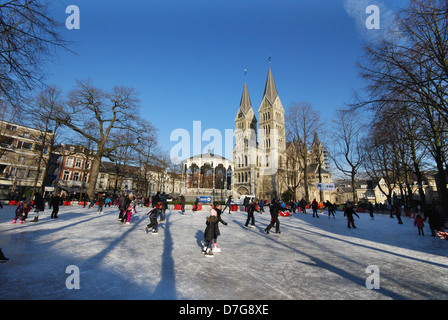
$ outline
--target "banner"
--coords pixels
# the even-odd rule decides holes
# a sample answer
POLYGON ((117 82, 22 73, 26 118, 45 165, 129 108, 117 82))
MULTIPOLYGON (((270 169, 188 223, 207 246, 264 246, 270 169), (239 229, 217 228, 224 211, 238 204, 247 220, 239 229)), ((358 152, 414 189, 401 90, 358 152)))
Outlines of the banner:
POLYGON ((334 183, 319 183, 317 184, 317 188, 318 190, 327 191, 333 191, 335 190, 335 186, 334 183))
POLYGON ((199 202, 204 203, 211 203, 212 201, 212 197, 208 196, 200 196, 199 198, 199 202))

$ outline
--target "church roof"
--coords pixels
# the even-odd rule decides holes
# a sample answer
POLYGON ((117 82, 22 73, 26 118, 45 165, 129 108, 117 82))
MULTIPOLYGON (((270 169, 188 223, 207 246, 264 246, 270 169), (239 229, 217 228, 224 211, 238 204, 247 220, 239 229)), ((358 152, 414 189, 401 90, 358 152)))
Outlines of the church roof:
POLYGON ((269 65, 268 75, 267 78, 263 97, 264 97, 269 101, 271 105, 274 103, 275 99, 278 95, 277 91, 273 77, 271 69, 271 66, 269 65))
POLYGON ((312 145, 320 145, 321 143, 318 137, 317 131, 316 133, 315 131, 314 138, 312 145))
POLYGON ((245 80, 242 96, 241 98, 239 110, 243 112, 244 115, 247 115, 248 113, 252 108, 252 106, 248 90, 246 81, 245 80))

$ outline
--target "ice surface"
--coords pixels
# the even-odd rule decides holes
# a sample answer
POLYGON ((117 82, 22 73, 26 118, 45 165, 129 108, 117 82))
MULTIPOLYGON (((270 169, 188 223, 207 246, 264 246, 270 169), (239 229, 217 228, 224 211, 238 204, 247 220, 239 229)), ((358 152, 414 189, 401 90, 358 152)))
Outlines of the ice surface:
POLYGON ((183 216, 177 211, 168 211, 166 221, 159 224, 159 235, 145 234, 144 229, 149 222, 145 214, 148 208, 138 208, 129 225, 118 223, 118 208, 105 208, 103 215, 98 215, 96 208, 61 207, 58 219, 50 219, 51 210, 47 208, 40 216, 39 223, 32 223, 33 211, 25 224, 12 224, 15 207, 5 206, 0 212, 0 245, 9 261, 0 265, 0 299, 90 299, 109 299, 218 300, 351 299, 448 299, 448 242, 431 236, 427 222, 425 226, 425 236, 419 236, 412 220, 404 216, 402 226, 387 215, 376 215, 372 221, 367 214, 360 213, 360 219, 355 217, 356 229, 348 229, 342 212, 337 211, 335 220, 324 214, 318 219, 309 214, 300 213, 287 217, 280 217, 281 235, 265 235, 262 230, 270 223, 270 213, 256 214, 256 229, 245 229, 246 212, 225 213, 222 217, 228 226, 220 224, 221 236, 217 239, 222 251, 211 258, 204 257, 201 250, 207 212, 188 212, 183 216), (370 264, 379 267, 380 289, 366 289, 366 279, 371 275, 365 271, 370 264), (72 274, 65 269, 73 265, 79 268, 79 289, 68 289, 65 282, 72 274))

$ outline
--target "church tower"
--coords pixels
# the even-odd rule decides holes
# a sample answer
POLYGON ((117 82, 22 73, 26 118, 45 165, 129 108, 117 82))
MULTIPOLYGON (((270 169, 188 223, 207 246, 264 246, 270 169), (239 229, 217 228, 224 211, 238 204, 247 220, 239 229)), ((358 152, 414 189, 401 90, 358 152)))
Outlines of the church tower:
POLYGON ((276 88, 271 68, 271 63, 269 60, 269 67, 263 97, 258 111, 259 115, 259 150, 258 159, 262 166, 267 169, 260 171, 261 175, 258 188, 260 193, 272 196, 279 196, 280 191, 278 172, 281 168, 285 160, 286 148, 285 119, 285 112, 276 88))
POLYGON ((255 190, 256 165, 257 143, 257 121, 251 102, 247 85, 246 78, 238 112, 235 121, 235 146, 233 152, 234 173, 233 177, 234 181, 234 187, 235 191, 241 194, 254 194, 255 190))
POLYGON ((314 139, 311 148, 311 163, 315 163, 320 166, 321 169, 325 170, 326 168, 326 164, 323 146, 318 137, 317 131, 314 136, 314 139))
POLYGON ((258 111, 259 115, 260 147, 266 150, 269 155, 271 148, 277 148, 279 153, 284 153, 286 149, 285 120, 285 111, 278 94, 271 70, 271 62, 269 62, 269 68, 262 101, 258 111), (276 141, 273 141, 274 135, 274 131, 276 135, 276 141))

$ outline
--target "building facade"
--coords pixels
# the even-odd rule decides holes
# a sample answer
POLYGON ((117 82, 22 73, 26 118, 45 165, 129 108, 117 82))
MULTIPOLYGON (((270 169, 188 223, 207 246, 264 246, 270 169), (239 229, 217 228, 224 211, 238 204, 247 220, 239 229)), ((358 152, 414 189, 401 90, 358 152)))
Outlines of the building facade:
MULTIPOLYGON (((300 199, 305 194, 304 190, 305 186, 301 181, 303 175, 300 171, 300 166, 297 161, 293 165, 291 159, 297 160, 297 155, 292 152, 292 143, 288 144, 291 149, 287 150, 285 116, 285 111, 278 93, 272 72, 270 62, 263 95, 258 111, 258 119, 253 109, 246 80, 235 120, 235 146, 233 152, 234 171, 233 176, 233 191, 236 196, 253 195, 261 199, 271 199, 275 197, 280 197, 288 190, 293 192, 292 198, 300 199), (292 181, 296 181, 297 187, 292 188, 292 181)), ((330 199, 330 192, 321 192, 317 190, 317 182, 332 183, 331 173, 326 169, 327 160, 323 146, 316 134, 314 141, 309 152, 307 171, 309 179, 308 188, 308 193, 319 200, 325 201, 330 199)))
POLYGON ((46 170, 48 165, 49 155, 48 149, 54 134, 50 132, 46 133, 40 130, 4 121, 0 121, 0 199, 9 199, 14 197, 14 194, 22 194, 27 192, 35 187, 40 190, 46 177, 46 170))

